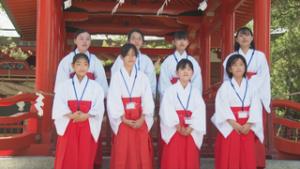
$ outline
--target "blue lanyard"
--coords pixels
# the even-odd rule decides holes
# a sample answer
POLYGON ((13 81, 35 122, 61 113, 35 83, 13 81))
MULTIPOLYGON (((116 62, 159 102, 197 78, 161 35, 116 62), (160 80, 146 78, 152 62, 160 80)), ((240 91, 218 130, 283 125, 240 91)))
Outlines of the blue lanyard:
POLYGON ((130 101, 131 103, 131 97, 135 83, 137 76, 137 69, 135 64, 136 72, 134 82, 132 88, 130 92, 129 89, 125 79, 121 70, 120 68, 120 72, 122 76, 127 89, 129 95, 130 101))
POLYGON ((244 103, 247 92, 248 85, 248 81, 246 81, 246 87, 243 100, 241 98, 237 92, 236 91, 234 85, 233 86, 231 79, 230 81, 231 85, 236 93, 236 94, 242 103, 242 111, 244 111, 244 103))
MULTIPOLYGON (((247 69, 248 68, 252 60, 255 50, 253 50, 251 57, 247 65, 247 69)), ((239 51, 237 51, 237 54, 239 54, 239 51)))
POLYGON ((140 72, 140 51, 137 56, 138 62, 138 69, 140 72))
POLYGON ((74 78, 75 74, 72 79, 73 88, 75 93, 76 98, 78 106, 77 111, 81 110, 80 109, 80 105, 84 94, 88 83, 89 82, 89 78, 88 78, 86 83, 82 94, 80 100, 78 100, 78 98, 75 86, 74 82, 74 78))
MULTIPOLYGON (((91 58, 91 54, 89 54, 89 62, 91 58)), ((76 55, 75 49, 74 51, 74 55, 76 55)))
POLYGON ((192 87, 192 85, 191 85, 189 94, 186 107, 184 107, 179 97, 178 92, 177 93, 177 97, 182 107, 185 111, 186 113, 186 117, 188 117, 187 111, 188 109, 190 99, 192 87))
MULTIPOLYGON (((177 63, 178 63, 178 61, 176 57, 175 52, 173 55, 177 63)), ((186 59, 188 59, 188 55, 187 53, 186 59)))

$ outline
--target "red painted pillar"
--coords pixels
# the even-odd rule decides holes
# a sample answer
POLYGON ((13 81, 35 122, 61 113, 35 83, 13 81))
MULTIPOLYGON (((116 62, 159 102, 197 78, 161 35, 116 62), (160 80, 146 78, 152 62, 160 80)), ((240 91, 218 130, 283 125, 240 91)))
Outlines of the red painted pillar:
POLYGON ((60 30, 60 50, 59 61, 62 60, 62 59, 65 55, 65 50, 67 45, 66 32, 65 21, 63 16, 63 12, 61 10, 60 30))
POLYGON ((210 59, 211 41, 211 35, 207 36, 206 35, 206 29, 207 25, 203 24, 200 26, 199 33, 199 53, 200 57, 199 59, 202 73, 203 85, 203 93, 210 88, 210 75, 211 74, 210 69, 211 65, 210 64, 210 59))
POLYGON ((55 80, 57 67, 58 67, 60 51, 60 39, 61 30, 60 32, 61 16, 61 0, 55 0, 55 8, 54 10, 55 14, 53 18, 54 25, 53 23, 52 25, 54 28, 54 40, 53 57, 53 83, 55 80))
MULTIPOLYGON (((229 3, 233 1, 234 0, 222 0, 222 16, 221 20, 222 24, 222 35, 221 54, 221 66, 223 63, 223 62, 228 55, 234 51, 234 41, 235 23, 235 12, 229 14, 227 8, 229 3)), ((221 71, 221 81, 223 81, 223 77, 224 71, 223 66, 222 65, 221 71)))
MULTIPOLYGON (((55 14, 54 9, 55 1, 37 0, 37 41, 36 39, 37 44, 36 69, 36 80, 35 89, 39 91, 50 92, 48 93, 53 93, 53 83, 52 79, 53 73, 53 57, 52 59, 53 53, 54 36, 53 25, 53 17, 55 14)), ((41 143, 51 143, 51 135, 50 135, 52 127, 51 114, 52 105, 53 97, 45 95, 44 104, 43 108, 44 112, 42 119, 41 138, 42 138, 41 143)))
POLYGON ((258 51, 259 50, 266 54, 266 58, 269 64, 270 64, 270 16, 271 4, 271 0, 255 0, 254 3, 254 33, 255 47, 258 51))

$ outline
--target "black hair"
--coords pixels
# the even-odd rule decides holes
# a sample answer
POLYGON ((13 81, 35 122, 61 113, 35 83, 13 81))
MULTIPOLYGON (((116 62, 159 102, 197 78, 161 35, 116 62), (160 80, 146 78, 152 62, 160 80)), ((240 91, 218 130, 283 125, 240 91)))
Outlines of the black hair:
POLYGON ((173 41, 174 40, 178 39, 177 40, 185 39, 183 40, 188 40, 188 35, 186 31, 180 30, 176 32, 175 32, 173 41))
POLYGON ((79 59, 85 59, 88 63, 89 65, 89 59, 87 55, 83 53, 77 53, 73 58, 73 62, 72 62, 75 66, 76 61, 79 59))
MULTIPOLYGON (((249 35, 250 32, 250 34, 253 38, 253 33, 251 29, 247 27, 241 27, 236 33, 234 47, 234 51, 238 51, 240 47, 240 45, 237 41, 236 43, 236 38, 238 37, 239 33, 246 35, 249 35)), ((252 49, 255 49, 255 45, 254 38, 250 44, 250 48, 252 49)))
POLYGON ((231 56, 230 57, 227 62, 226 67, 226 71, 230 79, 234 76, 233 75, 229 70, 234 63, 239 59, 241 59, 245 66, 245 71, 243 75, 244 78, 246 78, 247 74, 247 66, 245 58, 241 55, 239 54, 235 54, 231 56))
POLYGON ((145 40, 144 41, 144 36, 143 32, 139 29, 132 29, 128 34, 128 38, 127 36, 129 42, 130 39, 132 34, 132 33, 136 32, 140 34, 141 34, 143 43, 145 40))
POLYGON ((190 60, 186 59, 181 59, 178 63, 176 67, 177 72, 181 67, 181 69, 185 69, 187 65, 194 71, 192 62, 190 60))
POLYGON ((126 56, 131 48, 132 49, 133 49, 135 53, 136 58, 137 57, 138 51, 135 45, 128 43, 126 44, 124 44, 121 48, 121 52, 120 53, 123 58, 126 57, 126 56))
MULTIPOLYGON (((86 33, 84 32, 88 33, 91 37, 91 35, 88 31, 84 29, 79 29, 81 30, 76 31, 74 37, 74 41, 78 36, 79 35, 82 33, 86 33)), ((73 52, 77 47, 77 45, 75 44, 73 44, 72 48, 73 52)))

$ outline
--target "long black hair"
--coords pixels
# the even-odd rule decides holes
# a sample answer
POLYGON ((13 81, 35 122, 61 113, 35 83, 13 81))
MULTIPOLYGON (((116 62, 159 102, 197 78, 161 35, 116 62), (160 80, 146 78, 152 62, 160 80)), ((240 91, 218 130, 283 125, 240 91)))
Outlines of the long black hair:
MULTIPOLYGON (((79 29, 81 30, 76 31, 74 36, 74 40, 77 39, 78 36, 82 33, 88 33, 91 37, 91 35, 88 31, 84 29, 79 29)), ((77 47, 77 45, 75 44, 73 44, 72 48, 73 52, 77 47)))
POLYGON ((72 62, 74 66, 76 62, 78 59, 85 59, 88 63, 89 65, 89 59, 87 55, 83 53, 77 53, 73 58, 73 62, 72 62))
POLYGON ((176 67, 177 72, 179 69, 185 69, 187 65, 194 71, 192 62, 190 60, 186 59, 181 59, 178 63, 176 67))
POLYGON ((229 70, 234 63, 239 59, 241 59, 245 66, 245 71, 243 75, 244 78, 246 78, 247 74, 247 66, 245 58, 242 55, 238 54, 233 54, 228 60, 226 66, 226 72, 231 80, 232 76, 233 78, 233 75, 229 70))
MULTIPOLYGON (((245 35, 249 35, 250 34, 253 38, 253 33, 251 29, 247 27, 241 27, 236 33, 234 47, 234 51, 238 51, 240 47, 240 44, 237 42, 236 41, 237 38, 240 33, 245 35)), ((255 49, 255 44, 254 39, 253 39, 250 45, 251 50, 252 49, 255 49)))
POLYGON ((123 58, 126 57, 126 56, 130 49, 133 49, 136 57, 137 57, 138 51, 135 45, 134 45, 130 43, 126 43, 128 44, 124 44, 121 48, 121 52, 120 53, 123 58))

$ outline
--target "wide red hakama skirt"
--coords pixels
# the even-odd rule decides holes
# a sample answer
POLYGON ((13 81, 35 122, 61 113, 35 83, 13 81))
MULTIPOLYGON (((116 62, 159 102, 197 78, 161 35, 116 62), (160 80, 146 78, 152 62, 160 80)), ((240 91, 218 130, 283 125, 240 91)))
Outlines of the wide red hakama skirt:
MULTIPOLYGON (((262 144, 261 142, 257 136, 255 136, 255 145, 256 159, 256 163, 257 167, 261 168, 265 168, 266 167, 265 150, 265 145, 264 141, 262 144)), ((265 130, 266 126, 266 113, 267 112, 263 111, 263 127, 265 130)), ((247 78, 250 80, 253 75, 256 75, 256 73, 252 72, 247 72, 247 78)))
MULTIPOLYGON (((175 132, 169 143, 164 145, 161 164, 161 169, 195 169, 200 168, 200 163, 199 150, 195 143, 193 138, 191 134, 187 136, 184 136, 177 132, 175 132)), ((184 123, 184 117, 186 117, 186 113, 183 109, 183 111, 177 111, 177 113, 179 117, 180 123, 182 126, 187 127, 188 125, 184 123)), ((187 112, 189 117, 191 116, 191 112, 189 111, 187 112)))
MULTIPOLYGON (((153 162, 153 146, 148 132, 148 128, 145 121, 139 129, 134 129, 130 127, 123 123, 119 124, 119 129, 117 135, 114 136, 111 154, 110 169, 154 169, 153 162)), ((125 112, 125 118, 127 119, 136 120, 140 118, 142 111, 142 107, 140 106, 141 102, 141 98, 132 98, 132 102, 136 102, 135 109, 126 110, 126 104, 129 103, 129 98, 122 98, 125 112)))
MULTIPOLYGON (((225 138, 224 137, 219 131, 215 144, 215 168, 218 169, 255 169, 256 167, 255 152, 254 139, 254 133, 251 129, 247 135, 243 134, 239 134, 234 130, 227 136, 229 137, 225 138)), ((231 107, 232 110, 238 123, 242 125, 246 124, 247 121, 249 117, 249 114, 247 118, 238 118, 238 112, 242 110, 242 108, 240 107, 231 107)), ((249 111, 249 107, 245 107, 244 109, 245 111, 249 111)))
MULTIPOLYGON (((63 136, 58 136, 56 151, 55 164, 55 169, 93 169, 93 164, 96 153, 97 145, 91 133, 90 128, 89 121, 87 120, 82 122, 78 122, 74 123, 71 119, 63 136)), ((91 101, 81 101, 80 108, 80 112, 87 113, 90 109, 91 105, 91 101)), ((68 106, 72 112, 77 112, 77 101, 68 101, 68 106)))
MULTIPOLYGON (((101 131, 98 139, 98 141, 97 152, 95 158, 94 165, 94 169, 99 169, 102 165, 102 140, 101 131)), ((95 80, 94 74, 95 73, 87 72, 87 74, 86 74, 89 79, 95 80)), ((74 75, 74 73, 71 73, 70 76, 71 79, 74 75)))

